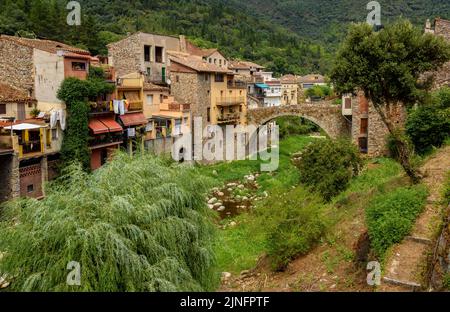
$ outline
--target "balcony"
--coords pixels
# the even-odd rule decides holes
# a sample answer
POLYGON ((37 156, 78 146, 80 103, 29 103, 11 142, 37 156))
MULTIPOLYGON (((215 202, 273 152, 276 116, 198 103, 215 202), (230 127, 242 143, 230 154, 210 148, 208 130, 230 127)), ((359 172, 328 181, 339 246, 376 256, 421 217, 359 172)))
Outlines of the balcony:
POLYGON ((217 118, 218 123, 226 123, 239 122, 240 120, 240 113, 236 112, 237 113, 229 113, 219 114, 217 118))
POLYGON ((229 80, 227 84, 227 88, 232 89, 246 89, 247 86, 245 82, 239 81, 229 80))
POLYGON ((31 141, 27 141, 19 143, 19 157, 23 157, 30 156, 33 154, 39 154, 43 153, 43 149, 42 147, 41 140, 29 140, 31 141))
POLYGON ((190 109, 190 104, 185 104, 173 103, 169 103, 168 106, 168 110, 171 111, 189 111, 190 109))
POLYGON ((167 81, 167 77, 166 74, 158 73, 154 73, 156 74, 149 74, 151 75, 146 74, 145 77, 145 81, 149 83, 153 83, 159 85, 165 85, 167 84, 166 79, 167 81))
POLYGON ((245 97, 218 97, 220 98, 216 98, 216 105, 219 106, 235 106, 240 105, 245 103, 245 97))
POLYGON ((89 141, 89 146, 91 149, 106 146, 118 144, 121 144, 123 141, 123 137, 122 133, 114 134, 98 135, 90 138, 89 141))
POLYGON ((128 102, 129 104, 128 111, 142 111, 143 109, 143 101, 139 100, 131 101, 130 99, 128 102))
POLYGON ((90 114, 96 114, 111 113, 109 101, 98 101, 96 102, 90 102, 90 106, 91 110, 90 109, 90 114))

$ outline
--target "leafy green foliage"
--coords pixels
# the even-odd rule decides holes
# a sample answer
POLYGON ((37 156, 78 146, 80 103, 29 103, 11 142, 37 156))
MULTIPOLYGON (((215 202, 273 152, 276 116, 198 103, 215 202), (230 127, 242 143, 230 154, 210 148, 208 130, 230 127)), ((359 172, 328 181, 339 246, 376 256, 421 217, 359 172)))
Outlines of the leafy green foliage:
POLYGON ((376 33, 367 23, 355 25, 351 27, 348 35, 338 53, 331 75, 331 79, 338 93, 356 93, 360 91, 373 103, 375 109, 391 135, 398 153, 398 158, 408 176, 414 183, 418 183, 419 177, 411 164, 410 159, 411 152, 408 148, 409 144, 403 140, 403 136, 399 128, 392 120, 390 113, 393 107, 398 105, 411 106, 425 97, 430 86, 430 79, 420 84, 419 79, 424 72, 436 70, 450 59, 450 45, 441 37, 427 33, 423 35, 421 29, 415 28, 409 21, 401 20, 389 25, 376 33))
POLYGON ((437 69, 450 59, 450 46, 443 38, 429 34, 422 34, 421 30, 412 26, 408 21, 402 20, 387 26, 379 32, 374 32, 368 24, 353 25, 350 29, 349 33, 338 53, 335 65, 331 74, 331 79, 339 93, 354 93, 359 90, 364 91, 365 95, 377 106, 400 102, 406 105, 415 103, 424 87, 418 84, 418 80, 422 73, 437 69))
POLYGON ((331 87, 327 85, 316 85, 306 90, 305 94, 307 97, 324 98, 329 96, 333 94, 331 87))
POLYGON ((329 200, 345 189, 351 178, 357 175, 362 164, 356 147, 350 142, 344 139, 334 140, 327 139, 314 142, 305 148, 301 154, 301 158, 297 164, 300 174, 300 181, 310 187, 315 191, 321 194, 325 200, 329 200))
POLYGON ((429 151, 434 147, 439 148, 450 135, 450 88, 444 88, 435 94, 433 101, 434 102, 427 105, 424 105, 410 111, 406 123, 406 133, 411 139, 417 152, 423 154, 429 151))
POLYGON ((371 246, 377 255, 382 258, 389 247, 396 243, 400 242, 410 231, 413 225, 415 220, 422 210, 425 204, 427 196, 427 192, 424 186, 419 186, 410 187, 402 187, 388 193, 383 193, 375 197, 370 203, 366 211, 366 221, 371 242, 371 246))
POLYGON ((258 212, 264 214, 264 226, 267 227, 267 252, 271 260, 274 270, 284 270, 293 257, 306 253, 316 244, 326 231, 327 225, 326 207, 319 196, 312 194, 307 190, 301 187, 298 187, 286 193, 273 194, 265 205, 258 212))
POLYGON ((80 0, 83 15, 80 26, 70 26, 65 22, 68 12, 65 7, 68 1, 58 0, 38 0, 34 1, 16 0, 0 1, 0 32, 12 35, 19 31, 33 33, 40 37, 62 41, 90 50, 94 55, 98 54, 107 55, 107 44, 118 40, 130 33, 141 31, 172 35, 184 34, 190 39, 204 47, 218 47, 227 57, 248 59, 258 62, 277 73, 292 73, 305 74, 311 72, 325 72, 330 65, 330 56, 321 46, 308 40, 269 20, 251 16, 248 12, 227 1, 217 0, 197 0, 183 1, 161 0, 139 1, 105 0, 80 0))
POLYGON ((91 67, 90 70, 88 80, 81 80, 73 77, 65 79, 61 85, 57 93, 58 98, 66 103, 67 111, 67 123, 61 148, 61 158, 65 166, 74 161, 81 163, 84 169, 88 170, 90 167, 90 151, 88 147, 89 131, 88 127, 89 119, 89 113, 90 109, 87 100, 90 98, 96 100, 99 95, 110 93, 115 89, 114 85, 108 83, 103 79, 104 73, 101 68, 91 67))
POLYGON ((80 166, 72 165, 64 171, 66 175, 50 185, 44 200, 27 199, 9 202, 0 219, 0 250, 5 253, 0 263, 0 271, 12 277, 11 289, 15 291, 201 291, 214 289, 217 282, 217 275, 213 273, 214 258, 211 247, 214 241, 214 228, 210 222, 209 209, 205 206, 204 198, 210 184, 194 170, 184 166, 169 163, 148 154, 130 157, 124 153, 118 153, 113 160, 92 174, 85 173, 80 166), (75 260, 81 264, 81 286, 66 285, 67 264, 75 260))
POLYGON ((310 121, 299 117, 290 116, 280 117, 275 120, 279 128, 279 135, 281 140, 289 136, 296 135, 301 135, 308 134, 312 132, 318 131, 321 129, 317 125, 310 121))

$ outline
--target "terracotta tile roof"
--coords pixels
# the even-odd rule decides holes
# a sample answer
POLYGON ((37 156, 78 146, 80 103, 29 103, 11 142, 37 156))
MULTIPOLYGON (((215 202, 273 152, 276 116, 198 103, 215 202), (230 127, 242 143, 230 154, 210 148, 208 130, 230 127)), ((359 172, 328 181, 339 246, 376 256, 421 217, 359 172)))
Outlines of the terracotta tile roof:
POLYGON ((146 91, 167 91, 171 90, 167 87, 160 86, 152 83, 150 82, 145 82, 144 80, 143 90, 146 91))
POLYGON ((299 77, 299 82, 302 83, 325 83, 325 77, 319 74, 311 74, 301 77, 299 77))
POLYGON ((228 63, 230 63, 229 68, 232 69, 249 69, 253 68, 258 69, 262 69, 266 68, 262 66, 252 62, 248 61, 237 60, 233 60, 228 63))
POLYGON ((22 89, 18 89, 6 84, 0 83, 0 102, 29 102, 36 101, 36 100, 28 96, 28 91, 22 89))
POLYGON ((186 40, 186 47, 187 53, 203 57, 207 57, 218 51, 218 50, 214 48, 210 49, 203 49, 186 40))
POLYGON ((183 65, 192 69, 199 72, 208 72, 227 73, 231 73, 228 68, 222 67, 206 62, 199 56, 192 55, 184 53, 170 51, 168 53, 171 61, 183 65))
POLYGON ((53 53, 55 53, 59 50, 61 50, 78 54, 87 55, 91 55, 88 51, 59 42, 50 40, 34 39, 3 35, 0 35, 0 40, 9 40, 21 45, 53 53))
POLYGON ((293 84, 297 83, 297 77, 291 74, 286 74, 288 75, 285 75, 280 78, 282 84, 283 83, 289 83, 293 84))

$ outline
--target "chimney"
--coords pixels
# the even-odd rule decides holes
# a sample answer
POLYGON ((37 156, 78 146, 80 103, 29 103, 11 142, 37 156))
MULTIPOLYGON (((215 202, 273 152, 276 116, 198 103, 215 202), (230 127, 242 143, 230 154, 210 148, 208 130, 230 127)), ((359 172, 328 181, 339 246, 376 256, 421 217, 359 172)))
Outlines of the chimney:
POLYGON ((184 35, 180 35, 179 37, 180 43, 180 52, 182 52, 186 53, 187 51, 187 46, 186 39, 184 35))

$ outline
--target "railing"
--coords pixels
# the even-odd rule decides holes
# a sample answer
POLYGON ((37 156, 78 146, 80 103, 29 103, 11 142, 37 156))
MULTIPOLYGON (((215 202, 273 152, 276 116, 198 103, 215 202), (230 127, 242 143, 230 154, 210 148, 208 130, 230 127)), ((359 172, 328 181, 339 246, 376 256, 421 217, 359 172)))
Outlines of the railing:
POLYGON ((23 142, 19 144, 20 154, 23 155, 34 153, 41 153, 43 152, 41 148, 41 141, 39 140, 35 140, 31 141, 23 142))
POLYGON ((228 81, 227 86, 230 89, 246 89, 246 83, 241 81, 228 81))
POLYGON ((239 121, 240 119, 240 113, 225 113, 223 114, 219 114, 217 119, 219 123, 226 122, 230 122, 239 121))
POLYGON ((168 106, 168 110, 171 111, 185 111, 190 110, 190 104, 183 104, 173 103, 169 103, 168 106))
POLYGON ((120 134, 112 135, 108 134, 104 136, 99 136, 91 137, 89 140, 89 146, 92 147, 113 143, 122 143, 123 139, 123 136, 120 134))
POLYGON ((109 101, 99 101, 95 102, 90 102, 90 105, 91 111, 89 112, 94 114, 97 113, 103 113, 110 112, 110 106, 109 101))
POLYGON ((219 106, 231 106, 240 105, 245 103, 245 98, 243 97, 219 97, 217 98, 216 99, 216 104, 219 106))
POLYGON ((148 82, 158 84, 166 84, 167 76, 162 74, 163 73, 154 73, 156 74, 145 75, 145 81, 148 82))

